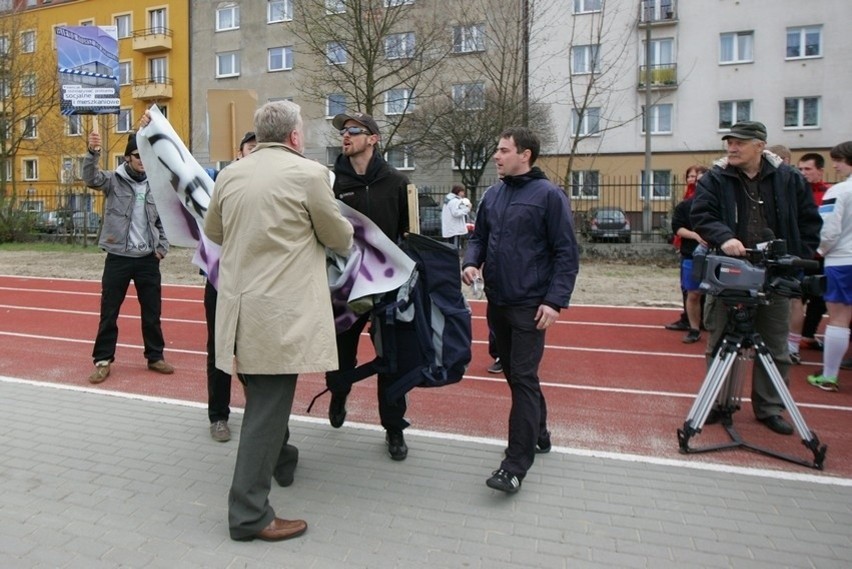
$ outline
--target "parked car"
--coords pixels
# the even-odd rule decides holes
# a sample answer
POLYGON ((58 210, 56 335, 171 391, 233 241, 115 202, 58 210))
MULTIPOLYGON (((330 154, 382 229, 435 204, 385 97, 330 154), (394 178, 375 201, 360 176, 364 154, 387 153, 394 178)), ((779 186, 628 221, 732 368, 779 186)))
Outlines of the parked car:
POLYGON ((584 219, 584 223, 582 232, 590 242, 609 240, 614 240, 626 243, 631 242, 631 226, 623 210, 617 207, 603 207, 590 209, 587 213, 584 219))
POLYGON ((95 212, 75 212, 72 217, 73 221, 73 230, 74 234, 83 234, 84 232, 90 235, 96 235, 99 228, 101 219, 99 214, 95 212))
POLYGON ((418 193, 420 225, 420 234, 435 238, 441 238, 441 217, 442 207, 431 195, 424 193, 418 193))
POLYGON ((65 210, 58 210, 39 213, 34 228, 38 231, 44 233, 63 233, 66 229, 69 223, 69 212, 65 210))

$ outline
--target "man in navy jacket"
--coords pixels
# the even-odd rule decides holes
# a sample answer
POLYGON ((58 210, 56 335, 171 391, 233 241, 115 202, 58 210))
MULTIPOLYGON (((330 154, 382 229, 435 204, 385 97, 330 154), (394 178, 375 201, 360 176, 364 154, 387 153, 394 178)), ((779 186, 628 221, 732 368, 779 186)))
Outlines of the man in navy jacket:
POLYGON ((508 442, 505 458, 487 481, 487 486, 509 493, 517 492, 537 452, 549 452, 551 444, 546 424, 546 403, 540 385, 538 369, 543 353, 546 330, 557 320, 561 309, 568 306, 579 268, 578 253, 570 205, 563 191, 548 180, 541 170, 533 166, 539 154, 541 141, 528 128, 516 127, 503 131, 494 158, 501 181, 488 189, 478 211, 474 233, 469 242, 463 265, 463 281, 469 286, 482 269, 488 303, 488 321, 495 335, 497 351, 512 394, 508 442))

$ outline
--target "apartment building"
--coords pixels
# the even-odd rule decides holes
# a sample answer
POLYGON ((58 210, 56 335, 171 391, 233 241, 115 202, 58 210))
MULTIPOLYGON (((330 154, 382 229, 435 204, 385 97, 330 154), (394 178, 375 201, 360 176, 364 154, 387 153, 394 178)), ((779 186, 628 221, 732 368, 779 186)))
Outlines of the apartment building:
MULTIPOLYGON (((19 64, 33 68, 44 67, 46 72, 56 74, 55 31, 56 26, 116 26, 119 54, 120 114, 102 115, 97 119, 106 157, 104 166, 111 168, 120 163, 129 133, 138 128, 139 118, 150 105, 156 103, 169 118, 179 135, 187 139, 190 131, 189 101, 190 97, 189 68, 188 6, 186 2, 146 0, 0 0, 0 30, 10 30, 20 38, 2 37, 3 42, 20 41, 19 64)), ((29 129, 16 153, 8 159, 7 181, 14 170, 17 195, 27 195, 28 209, 43 211, 64 207, 79 210, 92 208, 92 202, 80 179, 82 159, 86 151, 86 136, 91 130, 94 117, 80 115, 62 116, 57 94, 55 103, 46 102, 39 107, 39 116, 25 117, 22 128, 29 129), (85 199, 87 203, 56 203, 60 191, 73 200, 85 199)), ((19 100, 3 99, 6 112, 21 105, 20 97, 31 98, 40 94, 35 82, 29 92, 16 92, 19 100)))

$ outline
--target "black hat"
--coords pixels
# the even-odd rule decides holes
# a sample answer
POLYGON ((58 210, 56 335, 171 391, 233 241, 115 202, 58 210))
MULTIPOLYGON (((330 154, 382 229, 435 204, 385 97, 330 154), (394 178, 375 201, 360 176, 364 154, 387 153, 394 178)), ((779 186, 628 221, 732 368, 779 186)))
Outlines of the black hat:
POLYGON ((723 136, 722 141, 729 138, 746 139, 757 139, 765 142, 767 139, 767 130, 763 123, 755 121, 741 121, 731 126, 730 131, 723 136))
POLYGON ((256 135, 254 131, 247 131, 240 142, 239 146, 238 144, 238 149, 242 150, 242 147, 248 142, 254 140, 256 140, 256 135))
POLYGON ((136 139, 136 133, 131 133, 128 138, 128 142, 124 152, 124 156, 128 156, 132 153, 138 149, 136 139))
POLYGON ((376 122, 372 116, 360 112, 350 113, 351 114, 342 113, 337 115, 333 118, 332 125, 339 130, 343 128, 346 121, 352 120, 357 122, 366 128, 372 134, 379 135, 379 128, 376 122))

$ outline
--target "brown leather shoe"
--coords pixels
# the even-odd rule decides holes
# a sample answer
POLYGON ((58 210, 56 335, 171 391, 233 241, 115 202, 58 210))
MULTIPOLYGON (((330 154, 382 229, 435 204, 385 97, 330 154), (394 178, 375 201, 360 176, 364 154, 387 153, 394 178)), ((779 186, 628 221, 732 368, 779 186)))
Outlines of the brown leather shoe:
POLYGON ((93 384, 98 384, 104 381, 110 374, 110 362, 105 364, 96 365, 95 369, 92 373, 88 378, 88 381, 93 384))
POLYGON ((286 520, 276 517, 262 530, 256 534, 242 538, 238 538, 237 541, 250 541, 256 539, 273 542, 285 540, 297 537, 305 533, 308 524, 303 520, 286 520))
POLYGON ((163 374, 173 374, 175 370, 174 371, 174 367, 162 360, 152 362, 148 362, 147 369, 163 374))

